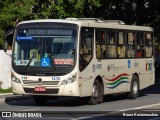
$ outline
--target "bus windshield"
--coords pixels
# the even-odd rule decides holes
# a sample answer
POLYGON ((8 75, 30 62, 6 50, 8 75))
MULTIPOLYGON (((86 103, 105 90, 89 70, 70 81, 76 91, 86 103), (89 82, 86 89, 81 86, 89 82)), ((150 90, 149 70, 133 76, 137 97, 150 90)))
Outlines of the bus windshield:
POLYGON ((75 53, 76 47, 76 29, 72 28, 64 28, 60 27, 48 28, 31 28, 25 27, 27 28, 22 27, 24 28, 19 28, 16 33, 14 46, 13 57, 13 61, 15 66, 19 66, 38 67, 45 67, 64 66, 73 66, 75 63, 75 57, 76 51, 75 53))

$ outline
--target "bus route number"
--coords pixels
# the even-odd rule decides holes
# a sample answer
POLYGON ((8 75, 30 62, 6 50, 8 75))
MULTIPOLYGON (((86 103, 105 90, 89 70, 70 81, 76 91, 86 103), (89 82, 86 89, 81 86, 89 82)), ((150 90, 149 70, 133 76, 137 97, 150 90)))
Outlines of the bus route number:
POLYGON ((52 77, 52 80, 55 81, 59 81, 60 79, 60 77, 52 77))

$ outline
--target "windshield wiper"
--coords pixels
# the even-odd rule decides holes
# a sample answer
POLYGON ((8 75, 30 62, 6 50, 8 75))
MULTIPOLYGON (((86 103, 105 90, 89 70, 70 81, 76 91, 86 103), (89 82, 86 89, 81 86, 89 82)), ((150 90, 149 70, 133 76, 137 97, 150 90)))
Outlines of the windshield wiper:
POLYGON ((58 48, 58 51, 57 49, 56 55, 59 54, 60 51, 63 45, 62 41, 60 45, 58 48))
MULTIPOLYGON (((55 55, 56 56, 51 59, 53 59, 53 63, 54 63, 54 59, 56 58, 57 54, 59 54, 61 49, 63 45, 62 41, 60 45, 61 46, 59 46, 57 51, 55 55)), ((56 70, 56 65, 52 64, 54 65, 52 66, 53 70, 56 70)))

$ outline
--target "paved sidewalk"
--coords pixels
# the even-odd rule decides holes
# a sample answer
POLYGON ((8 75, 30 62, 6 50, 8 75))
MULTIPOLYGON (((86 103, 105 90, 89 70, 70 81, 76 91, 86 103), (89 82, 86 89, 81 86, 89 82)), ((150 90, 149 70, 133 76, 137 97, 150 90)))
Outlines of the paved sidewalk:
POLYGON ((7 97, 14 96, 13 93, 0 93, 0 99, 7 97))

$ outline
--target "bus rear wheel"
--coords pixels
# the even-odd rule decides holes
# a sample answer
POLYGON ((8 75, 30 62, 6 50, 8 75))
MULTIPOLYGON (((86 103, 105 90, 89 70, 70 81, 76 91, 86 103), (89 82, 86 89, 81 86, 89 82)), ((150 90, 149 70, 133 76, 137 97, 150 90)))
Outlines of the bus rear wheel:
POLYGON ((132 79, 131 84, 130 91, 128 95, 128 98, 132 99, 136 99, 139 95, 139 83, 138 78, 135 74, 132 79))
POLYGON ((48 99, 46 96, 33 95, 33 98, 36 104, 39 105, 45 105, 47 103, 48 99))
POLYGON ((103 88, 101 83, 97 80, 95 80, 95 81, 92 88, 92 94, 90 98, 89 99, 88 104, 95 105, 99 103, 99 102, 103 102, 103 88))

